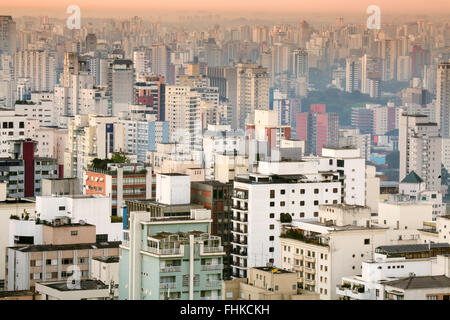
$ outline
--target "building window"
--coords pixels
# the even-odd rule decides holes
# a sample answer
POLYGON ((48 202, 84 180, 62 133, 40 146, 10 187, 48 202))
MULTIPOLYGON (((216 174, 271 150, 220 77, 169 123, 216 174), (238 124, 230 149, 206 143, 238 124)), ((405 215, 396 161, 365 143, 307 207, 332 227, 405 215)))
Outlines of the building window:
POLYGON ((274 224, 271 224, 269 227, 270 230, 273 230, 274 228, 274 224))
POLYGON ((284 195, 285 193, 285 189, 281 189, 280 192, 280 194, 284 195))
POLYGON ((270 190, 270 198, 275 198, 275 190, 270 190))
POLYGON ((364 244, 366 245, 370 244, 370 239, 364 239, 364 244))
POLYGON ((77 236, 78 235, 78 231, 71 231, 71 236, 77 236))
POLYGON ((59 206, 59 211, 64 211, 65 210, 65 206, 59 206))
POLYGON ((274 218, 275 217, 274 213, 270 213, 269 217, 270 215, 270 218, 274 218))
POLYGON ((304 217, 305 215, 304 211, 303 213, 302 211, 300 214, 300 217, 304 217))
POLYGON ((314 203, 315 206, 319 205, 319 201, 317 200, 315 200, 314 203))
POLYGON ((280 204, 281 207, 284 207, 285 206, 285 202, 283 201, 281 201, 280 204))
POLYGON ((300 194, 305 194, 305 189, 300 189, 300 194))
POLYGON ((318 217, 318 212, 314 212, 314 217, 318 217))
POLYGON ((274 207, 275 206, 275 202, 270 202, 270 207, 274 207))
POLYGON ((269 252, 274 252, 274 247, 270 247, 269 250, 269 252))
POLYGON ((314 189, 314 194, 318 194, 319 193, 319 189, 314 189))

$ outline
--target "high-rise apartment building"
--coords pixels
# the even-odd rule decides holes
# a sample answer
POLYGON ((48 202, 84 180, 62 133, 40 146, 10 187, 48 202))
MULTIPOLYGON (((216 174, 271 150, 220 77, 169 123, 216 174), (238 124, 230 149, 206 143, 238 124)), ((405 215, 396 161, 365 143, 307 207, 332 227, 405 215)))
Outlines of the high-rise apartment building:
POLYGON ((360 91, 361 89, 361 62, 360 58, 356 57, 351 57, 346 59, 346 91, 350 93, 356 91, 360 91))
POLYGON ((445 138, 450 138, 450 62, 444 62, 439 64, 437 74, 437 82, 436 86, 437 90, 436 103, 437 121, 439 121, 441 135, 445 138))
POLYGON ((120 152, 124 150, 124 130, 117 117, 107 117, 92 115, 77 115, 70 122, 68 128, 68 137, 67 148, 65 152, 64 165, 64 177, 77 177, 81 180, 83 177, 83 173, 94 158, 104 159, 109 158, 113 152, 120 152))
POLYGON ((112 116, 119 116, 120 112, 128 112, 130 104, 134 104, 133 88, 134 82, 134 75, 133 62, 130 60, 116 60, 113 62, 112 77, 112 116))
POLYGON ((56 84, 56 56, 54 52, 44 51, 33 51, 28 50, 24 51, 18 51, 15 56, 15 75, 16 79, 21 78, 29 78, 30 80, 32 92, 40 92, 44 91, 49 92, 53 92, 56 84))
POLYGON ((247 116, 256 109, 267 110, 269 109, 269 75, 266 68, 261 67, 256 64, 238 64, 237 69, 237 121, 236 128, 244 128, 245 126, 247 116))
POLYGON ((305 49, 301 48, 300 48, 293 50, 292 65, 292 72, 297 78, 300 77, 308 77, 309 70, 308 65, 308 53, 305 49))
POLYGON ((439 134, 438 123, 429 122, 428 117, 423 115, 403 113, 400 115, 399 130, 400 171, 399 175, 400 182, 413 170, 419 177, 425 181, 427 190, 440 190, 441 186, 441 160, 442 138, 439 134))
POLYGON ((151 63, 151 70, 154 74, 163 76, 168 84, 173 84, 174 79, 171 79, 169 69, 170 56, 169 55, 169 50, 165 44, 152 44, 151 63))
POLYGON ((326 112, 326 105, 322 104, 311 105, 309 113, 301 113, 297 114, 297 119, 296 123, 297 127, 296 132, 296 139, 307 141, 307 152, 311 154, 321 155, 322 147, 337 147, 339 138, 338 129, 338 125, 339 121, 337 113, 326 112))
POLYGON ((16 23, 11 16, 0 16, 0 53, 4 53, 12 56, 15 54, 17 46, 16 41, 16 23))

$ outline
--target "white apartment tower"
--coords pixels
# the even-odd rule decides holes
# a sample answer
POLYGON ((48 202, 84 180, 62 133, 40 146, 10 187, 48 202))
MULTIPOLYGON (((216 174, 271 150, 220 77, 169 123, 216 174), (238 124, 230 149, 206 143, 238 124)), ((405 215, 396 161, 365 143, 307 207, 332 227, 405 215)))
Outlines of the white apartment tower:
POLYGON ((359 58, 357 57, 351 57, 346 60, 346 91, 352 93, 350 92, 358 91, 360 90, 361 68, 361 62, 359 58))
POLYGON ((236 127, 244 128, 247 116, 256 109, 269 110, 269 75, 266 68, 261 67, 256 64, 238 64, 237 69, 237 119, 238 123, 236 127))
POLYGON ((441 160, 442 138, 439 134, 438 123, 429 122, 428 117, 423 115, 415 114, 402 113, 400 117, 399 132, 400 168, 399 177, 401 182, 412 170, 422 179, 426 182, 426 189, 439 191, 441 187, 441 160))
POLYGON ((201 99, 200 95, 195 88, 183 86, 166 86, 166 95, 165 99, 166 103, 166 119, 169 123, 169 137, 175 142, 181 143, 184 145, 192 147, 193 145, 201 146, 201 135, 198 130, 201 130, 200 111, 200 103, 201 99))
POLYGON ((450 62, 443 62, 438 66, 437 77, 437 85, 436 108, 437 114, 439 115, 437 118, 440 123, 440 130, 442 137, 446 138, 450 138, 450 62))

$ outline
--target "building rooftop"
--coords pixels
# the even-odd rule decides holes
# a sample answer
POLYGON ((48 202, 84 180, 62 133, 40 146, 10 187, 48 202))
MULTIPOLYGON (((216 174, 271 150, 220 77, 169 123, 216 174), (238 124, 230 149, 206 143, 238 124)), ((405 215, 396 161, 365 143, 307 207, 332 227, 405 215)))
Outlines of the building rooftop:
POLYGON ((376 252, 378 253, 391 254, 408 253, 423 252, 427 252, 431 250, 429 249, 434 249, 447 248, 450 250, 450 243, 430 243, 428 244, 414 244, 394 245, 380 246, 376 248, 376 252))
POLYGON ((95 290, 108 289, 108 286, 101 281, 99 280, 93 280, 87 279, 89 280, 80 280, 80 286, 74 286, 74 288, 69 288, 67 285, 68 281, 64 281, 49 283, 39 283, 42 285, 60 291, 64 291, 85 290, 95 290))
POLYGON ((412 183, 416 184, 421 183, 424 181, 413 171, 412 171, 400 182, 403 183, 412 183))
POLYGON ((399 288, 405 290, 424 289, 435 288, 450 288, 450 278, 443 275, 438 276, 421 276, 409 277, 397 280, 390 281, 383 284, 394 287, 399 288))
POLYGON ((100 261, 106 263, 118 263, 120 259, 119 257, 113 257, 115 256, 109 257, 104 256, 100 257, 93 258, 93 260, 95 260, 100 261))
POLYGON ((286 270, 275 267, 253 267, 256 269, 261 271, 270 272, 274 274, 286 274, 293 273, 293 272, 286 270))
POLYGON ((89 243, 83 244, 77 244, 55 245, 36 245, 22 246, 8 247, 11 249, 23 252, 33 252, 56 251, 72 250, 95 249, 118 248, 122 241, 111 241, 109 242, 103 242, 95 243, 87 244, 89 243))

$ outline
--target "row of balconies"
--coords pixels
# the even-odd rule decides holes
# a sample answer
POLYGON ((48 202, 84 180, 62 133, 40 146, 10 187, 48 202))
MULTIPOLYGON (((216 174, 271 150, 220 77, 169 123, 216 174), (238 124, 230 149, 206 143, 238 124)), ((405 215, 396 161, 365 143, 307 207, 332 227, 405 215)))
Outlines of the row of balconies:
POLYGON ((161 267, 160 269, 160 272, 164 273, 169 272, 181 272, 181 266, 169 266, 165 267, 161 267))
POLYGON ((208 271, 221 270, 223 269, 223 264, 213 264, 209 265, 201 265, 200 270, 204 271, 208 271))

